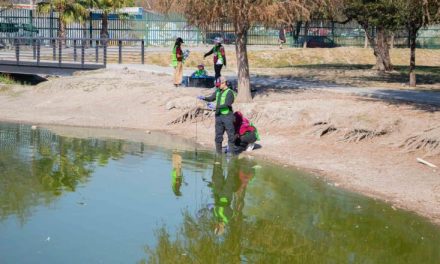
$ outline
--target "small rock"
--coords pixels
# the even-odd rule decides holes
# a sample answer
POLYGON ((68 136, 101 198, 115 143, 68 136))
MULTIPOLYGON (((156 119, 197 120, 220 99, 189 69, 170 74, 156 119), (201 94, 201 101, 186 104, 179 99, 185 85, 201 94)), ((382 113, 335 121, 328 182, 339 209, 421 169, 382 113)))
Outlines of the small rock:
POLYGON ((146 133, 147 134, 151 134, 151 131, 147 130, 146 133))
POLYGON ((36 125, 32 125, 31 128, 32 130, 36 130, 37 128, 37 126, 36 125))

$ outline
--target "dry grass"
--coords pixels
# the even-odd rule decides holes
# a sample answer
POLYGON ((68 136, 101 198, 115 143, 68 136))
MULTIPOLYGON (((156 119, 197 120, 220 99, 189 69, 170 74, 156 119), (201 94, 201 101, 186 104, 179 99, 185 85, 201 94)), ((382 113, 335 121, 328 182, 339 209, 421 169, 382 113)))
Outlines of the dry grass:
MULTIPOLYGON (((391 49, 391 56, 392 62, 395 66, 395 71, 382 75, 371 69, 376 60, 371 49, 346 47, 326 49, 301 49, 291 48, 280 50, 271 49, 265 50, 249 50, 249 60, 252 74, 269 75, 275 75, 287 77, 310 79, 344 85, 369 87, 374 86, 394 88, 401 88, 407 86, 408 81, 409 49, 391 49)), ((440 50, 418 49, 417 54, 417 75, 419 88, 432 89, 440 89, 440 50)), ((146 63, 164 66, 169 66, 170 55, 168 52, 151 52, 146 58, 146 63)), ((199 64, 212 65, 212 57, 203 58, 203 52, 193 51, 185 65, 187 67, 194 68, 199 64)), ((227 47, 228 68, 236 70, 236 62, 235 53, 232 47, 227 47)))

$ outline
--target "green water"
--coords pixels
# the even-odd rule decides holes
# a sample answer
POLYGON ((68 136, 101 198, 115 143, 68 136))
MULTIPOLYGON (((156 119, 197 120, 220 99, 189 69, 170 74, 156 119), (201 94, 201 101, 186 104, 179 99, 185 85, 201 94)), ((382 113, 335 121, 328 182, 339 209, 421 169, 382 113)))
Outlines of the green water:
POLYGON ((440 263, 440 229, 412 213, 392 209, 389 205, 358 195, 340 190, 312 175, 254 160, 215 158, 210 152, 176 151, 145 143, 111 139, 83 138, 71 138, 57 135, 45 129, 32 130, 28 125, 0 124, 0 263, 241 263, 440 263))

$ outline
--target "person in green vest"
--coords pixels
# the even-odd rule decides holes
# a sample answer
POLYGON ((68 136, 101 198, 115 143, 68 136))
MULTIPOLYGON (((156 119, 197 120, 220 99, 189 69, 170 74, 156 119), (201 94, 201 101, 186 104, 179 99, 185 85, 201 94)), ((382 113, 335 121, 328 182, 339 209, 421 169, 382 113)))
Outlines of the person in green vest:
POLYGON ((215 79, 217 80, 221 75, 221 70, 224 64, 225 68, 226 66, 226 56, 224 47, 222 45, 222 38, 218 37, 217 36, 214 40, 215 45, 208 53, 204 54, 204 58, 212 54, 214 54, 214 61, 215 79))
POLYGON ((205 65, 201 64, 199 66, 198 64, 198 69, 193 73, 191 77, 194 78, 203 78, 207 76, 208 74, 206 70, 205 71, 204 66, 205 65))
POLYGON ((178 37, 176 40, 172 51, 171 66, 174 67, 174 86, 178 87, 182 84, 183 72, 183 53, 181 48, 181 44, 184 43, 184 42, 182 38, 178 37))
POLYGON ((207 97, 203 96, 198 96, 197 98, 208 102, 208 108, 215 111, 215 141, 216 151, 218 154, 222 153, 222 145, 224 132, 226 131, 228 138, 228 149, 231 154, 236 154, 235 147, 235 139, 234 118, 232 105, 234 101, 236 96, 235 92, 228 87, 226 78, 222 77, 219 78, 218 87, 212 95, 207 97), (211 103, 215 101, 217 103, 211 103))

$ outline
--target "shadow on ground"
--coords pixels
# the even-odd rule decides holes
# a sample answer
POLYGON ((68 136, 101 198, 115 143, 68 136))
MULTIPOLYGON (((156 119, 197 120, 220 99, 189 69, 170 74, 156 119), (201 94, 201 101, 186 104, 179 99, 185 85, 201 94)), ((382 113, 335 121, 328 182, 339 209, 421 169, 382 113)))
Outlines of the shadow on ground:
POLYGON ((371 92, 367 93, 360 93, 357 95, 364 96, 359 100, 369 101, 373 100, 376 101, 380 101, 399 106, 410 106, 415 109, 430 112, 435 112, 440 111, 440 92, 425 91, 405 90, 385 90, 375 90, 371 92))
MULTIPOLYGON (((338 73, 349 73, 351 72, 356 73, 361 70, 365 70, 365 75, 347 75, 341 77, 345 79, 350 79, 354 81, 373 82, 378 82, 400 84, 405 84, 409 82, 408 76, 409 72, 409 66, 394 66, 394 71, 389 73, 382 74, 378 72, 376 74, 371 75, 377 71, 372 70, 373 65, 365 64, 315 64, 313 65, 303 65, 291 67, 292 68, 302 69, 319 70, 323 71, 328 70, 338 73)), ((420 85, 431 85, 438 84, 440 90, 440 66, 416 66, 417 82, 420 85)))

